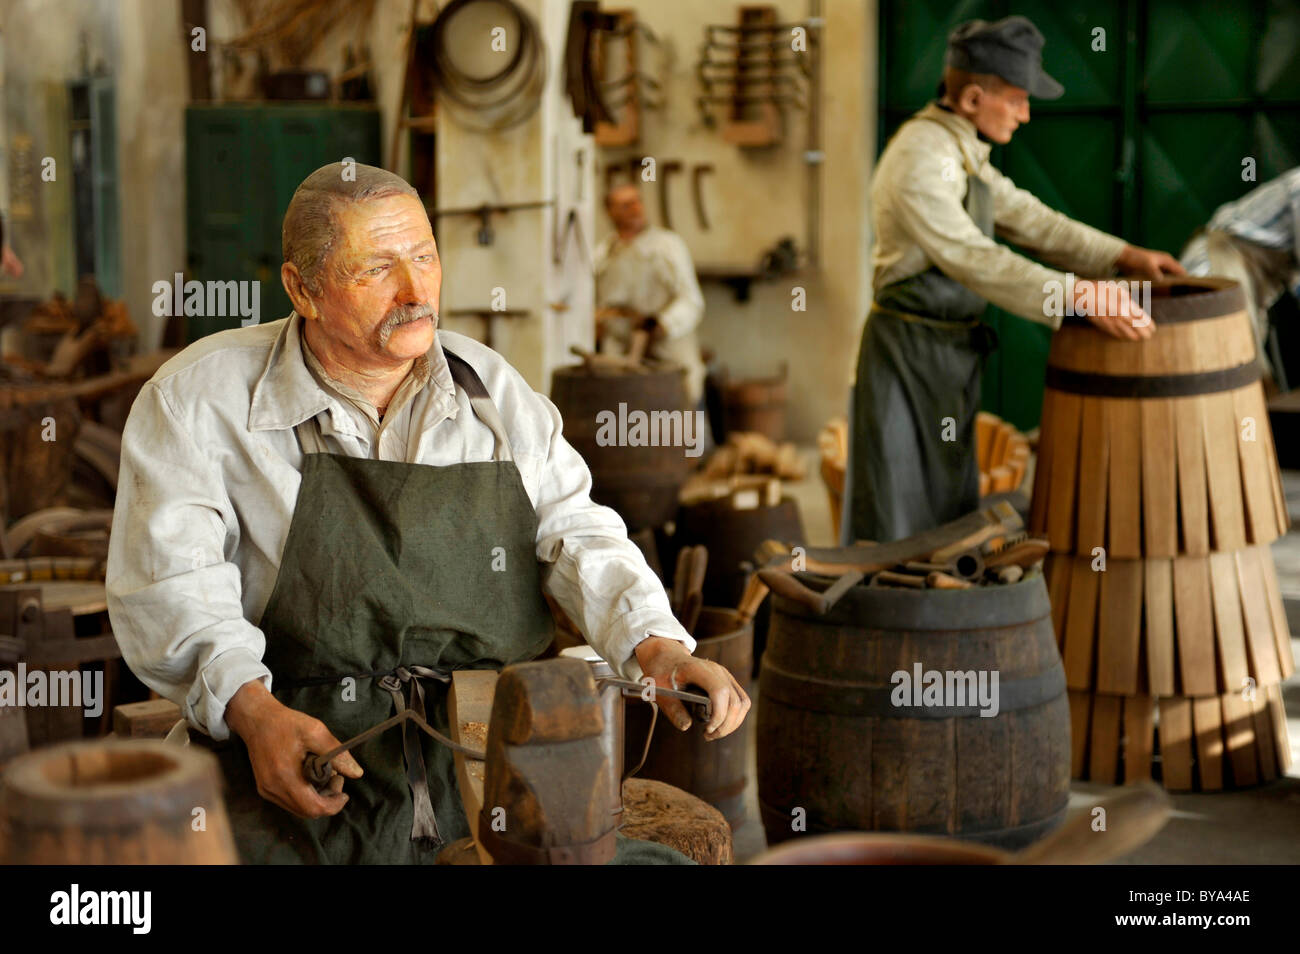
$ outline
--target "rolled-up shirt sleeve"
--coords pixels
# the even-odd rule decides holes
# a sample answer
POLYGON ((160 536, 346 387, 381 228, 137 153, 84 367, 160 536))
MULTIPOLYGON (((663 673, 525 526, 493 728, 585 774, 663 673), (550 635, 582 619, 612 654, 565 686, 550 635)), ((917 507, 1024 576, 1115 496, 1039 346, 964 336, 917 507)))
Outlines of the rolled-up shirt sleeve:
POLYGON ((547 567, 544 587, 585 636, 591 646, 626 678, 638 679, 641 673, 633 652, 636 645, 651 635, 679 640, 692 652, 696 643, 672 614, 664 588, 636 545, 629 540, 624 522, 613 509, 595 504, 590 498, 592 482, 588 466, 563 436, 560 413, 543 395, 533 394, 550 426, 547 457, 543 464, 535 507, 538 519, 537 556, 547 567))
POLYGON ((195 443, 156 384, 147 384, 135 403, 124 430, 119 483, 107 567, 107 600, 111 621, 125 661, 146 685, 180 705, 188 721, 217 740, 230 736, 224 717, 227 702, 242 685, 259 678, 270 689, 271 673, 262 661, 265 645, 263 633, 243 616, 240 571, 225 555, 234 512, 213 456, 195 443))

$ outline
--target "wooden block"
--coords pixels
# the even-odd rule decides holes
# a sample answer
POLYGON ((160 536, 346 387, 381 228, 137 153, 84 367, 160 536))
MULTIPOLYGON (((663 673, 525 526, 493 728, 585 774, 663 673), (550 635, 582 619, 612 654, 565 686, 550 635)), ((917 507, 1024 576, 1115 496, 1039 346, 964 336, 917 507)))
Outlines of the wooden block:
POLYGON ((1125 399, 1108 399, 1104 403, 1109 463, 1108 468, 1107 510, 1108 532, 1108 558, 1125 559, 1139 559, 1143 556, 1141 511, 1142 475, 1142 423, 1139 401, 1125 399))
POLYGON ((166 698, 119 705, 113 711, 113 726, 114 734, 122 738, 163 738, 183 717, 180 707, 166 698))
POLYGON ((1049 470, 1051 483, 1045 504, 1048 533, 1053 550, 1068 552, 1074 551, 1074 529, 1076 509, 1076 472, 1079 451, 1082 398, 1074 394, 1056 393, 1053 400, 1055 411, 1053 421, 1056 431, 1051 443, 1052 457, 1049 470))
POLYGON ((1230 693, 1243 690, 1249 671, 1235 554, 1215 552, 1210 555, 1211 587, 1219 662, 1224 682, 1223 688, 1230 693))
POLYGON ((1142 480, 1144 540, 1144 556, 1173 558, 1178 552, 1176 440, 1173 407, 1168 400, 1153 399, 1141 401, 1142 480))
POLYGON ((1078 521, 1075 551, 1082 556, 1091 556, 1094 547, 1106 547, 1106 516, 1109 457, 1104 401, 1097 398, 1085 398, 1082 405, 1079 447, 1078 521))
POLYGON ((981 411, 976 414, 975 427, 977 466, 982 471, 987 471, 990 466, 993 444, 993 435, 1000 421, 998 417, 988 412, 981 411))
POLYGON ((1092 729, 1090 741, 1089 780, 1104 784, 1116 784, 1118 770, 1122 698, 1117 696, 1093 694, 1092 729))
POLYGON ((1224 739, 1232 775, 1232 784, 1236 787, 1254 785, 1259 781, 1256 759, 1256 743, 1252 703, 1244 698, 1239 690, 1224 694, 1221 698, 1221 705, 1224 739))
POLYGON ((1274 634, 1273 618, 1263 571, 1260 566, 1260 559, 1271 559, 1268 550, 1258 547, 1248 547, 1233 554, 1243 611, 1248 657, 1250 661, 1250 673, 1258 686, 1270 685, 1281 681, 1282 677, 1274 634))
POLYGON ((1148 696, 1129 696, 1123 700, 1124 750, 1124 765, 1123 784, 1134 784, 1152 778, 1152 768, 1155 700, 1148 696))
POLYGON ((1177 456, 1179 512, 1183 551, 1191 555, 1203 555, 1209 552, 1208 510, 1206 484, 1206 468, 1199 396, 1173 399, 1177 456))
POLYGON ((1174 634, 1173 560, 1152 558, 1145 561, 1144 582, 1145 638, 1149 691, 1152 696, 1172 696, 1176 690, 1174 634))
POLYGON ((1192 772, 1192 721, 1190 700, 1184 697, 1167 697, 1159 700, 1159 740, 1162 768, 1162 780, 1164 787, 1172 791, 1187 791, 1193 789, 1192 772))
POLYGON ((1268 428, 1268 418, 1260 387, 1253 385, 1232 392, 1234 416, 1237 425, 1240 466, 1245 503, 1245 519, 1249 542, 1259 544, 1271 543, 1283 531, 1276 519, 1276 507, 1271 484, 1272 472, 1277 466, 1275 458, 1269 456, 1266 440, 1260 431, 1268 428))
POLYGON ((1287 615, 1280 594, 1276 572, 1271 552, 1267 547, 1259 547, 1255 549, 1257 564, 1264 582, 1273 623, 1272 629, 1282 677, 1287 679, 1295 669, 1287 615))
POLYGON ((1218 694, 1218 685, 1214 641, 1208 557, 1177 557, 1173 562, 1173 581, 1177 653, 1180 664, 1180 694, 1190 696, 1208 696, 1218 694))
MULTIPOLYGON (((499 673, 491 670, 455 670, 452 675, 452 685, 448 695, 448 710, 450 734, 454 741, 477 748, 485 748, 487 728, 490 718, 495 689, 499 673)), ((493 864, 492 857, 477 840, 478 819, 483 803, 485 762, 455 752, 454 757, 458 787, 481 864, 488 865, 493 864)))
POLYGON ((1215 550, 1237 550, 1247 544, 1245 529, 1240 470, 1238 457, 1239 435, 1230 392, 1203 396, 1201 400, 1204 418, 1207 476, 1210 507, 1211 545, 1215 550))
POLYGON ((1143 598, 1142 560, 1108 560, 1106 572, 1101 572, 1097 648, 1097 673, 1095 687, 1098 692, 1129 696, 1137 694, 1143 598))
POLYGON ((1220 700, 1216 695, 1192 698, 1192 713, 1196 744, 1196 752, 1200 791, 1220 791, 1223 787, 1223 743, 1220 700))
POLYGON ((1068 688, 1088 691, 1092 688, 1092 670, 1097 611, 1098 573, 1093 571, 1089 559, 1075 558, 1070 569, 1069 600, 1066 614, 1065 637, 1063 658, 1068 688))
POLYGON ((1071 722, 1071 777, 1076 778, 1086 778, 1086 759, 1089 737, 1090 714, 1092 693, 1069 690, 1068 694, 1071 722))

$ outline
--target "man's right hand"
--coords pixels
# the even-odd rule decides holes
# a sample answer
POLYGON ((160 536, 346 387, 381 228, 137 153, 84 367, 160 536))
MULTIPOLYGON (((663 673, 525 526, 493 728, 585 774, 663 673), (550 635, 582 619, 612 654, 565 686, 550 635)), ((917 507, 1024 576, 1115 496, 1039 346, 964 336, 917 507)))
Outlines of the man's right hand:
POLYGON ((303 763, 308 753, 323 754, 340 743, 321 721, 282 704, 257 680, 241 687, 229 701, 225 716, 227 724, 246 742, 259 795, 299 817, 316 818, 335 815, 348 803, 349 796, 342 793, 344 777, 356 779, 362 776, 362 769, 349 752, 335 758, 332 763, 337 773, 324 794, 320 792, 303 776, 303 763))
POLYGON ((1098 329, 1114 337, 1137 341, 1150 338, 1155 333, 1155 325, 1150 316, 1130 297, 1127 284, 1123 282, 1083 280, 1076 280, 1074 284, 1074 314, 1086 316, 1098 329))

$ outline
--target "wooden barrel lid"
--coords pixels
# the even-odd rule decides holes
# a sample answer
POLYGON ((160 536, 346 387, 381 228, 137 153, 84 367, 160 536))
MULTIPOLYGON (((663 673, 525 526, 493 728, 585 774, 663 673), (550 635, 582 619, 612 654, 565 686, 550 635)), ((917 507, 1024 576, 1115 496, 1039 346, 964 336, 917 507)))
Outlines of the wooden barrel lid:
POLYGON ((219 776, 215 757, 203 750, 152 740, 98 740, 78 741, 41 749, 16 758, 0 778, 0 812, 16 827, 60 828, 82 826, 93 828, 127 828, 166 818, 189 817, 195 806, 215 807, 219 802, 219 776))

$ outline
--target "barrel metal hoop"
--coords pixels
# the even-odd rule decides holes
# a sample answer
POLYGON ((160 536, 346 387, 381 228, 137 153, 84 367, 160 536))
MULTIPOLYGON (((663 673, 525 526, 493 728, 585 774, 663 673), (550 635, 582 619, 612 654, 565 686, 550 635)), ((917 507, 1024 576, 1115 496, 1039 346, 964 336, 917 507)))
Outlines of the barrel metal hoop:
MULTIPOLYGON (((1244 310, 1246 306, 1245 293, 1235 280, 1204 277, 1180 277, 1153 283, 1156 288, 1186 286, 1194 286, 1197 290, 1195 294, 1177 295, 1153 294, 1151 302, 1151 316, 1157 326, 1223 318, 1244 310)), ((1092 326, 1086 316, 1070 315, 1065 318, 1066 325, 1092 326)), ((1126 279, 1116 279, 1122 284, 1126 279)))
MULTIPOLYGON (((793 708, 839 715, 905 719, 941 719, 981 717, 981 707, 977 705, 957 706, 933 706, 895 705, 892 698, 897 690, 896 686, 865 686, 788 673, 765 661, 760 676, 760 698, 782 703, 793 708)), ((1059 662, 1035 676, 1005 681, 999 679, 997 699, 999 713, 1035 707, 1065 696, 1066 685, 1063 667, 1059 662)))
POLYGON ((1231 368, 1196 373, 1146 376, 1142 375, 1116 375, 1076 371, 1050 366, 1046 370, 1046 386, 1054 390, 1088 396, 1141 399, 1184 397, 1234 390, 1253 384, 1261 378, 1261 369, 1258 363, 1252 361, 1231 368))

